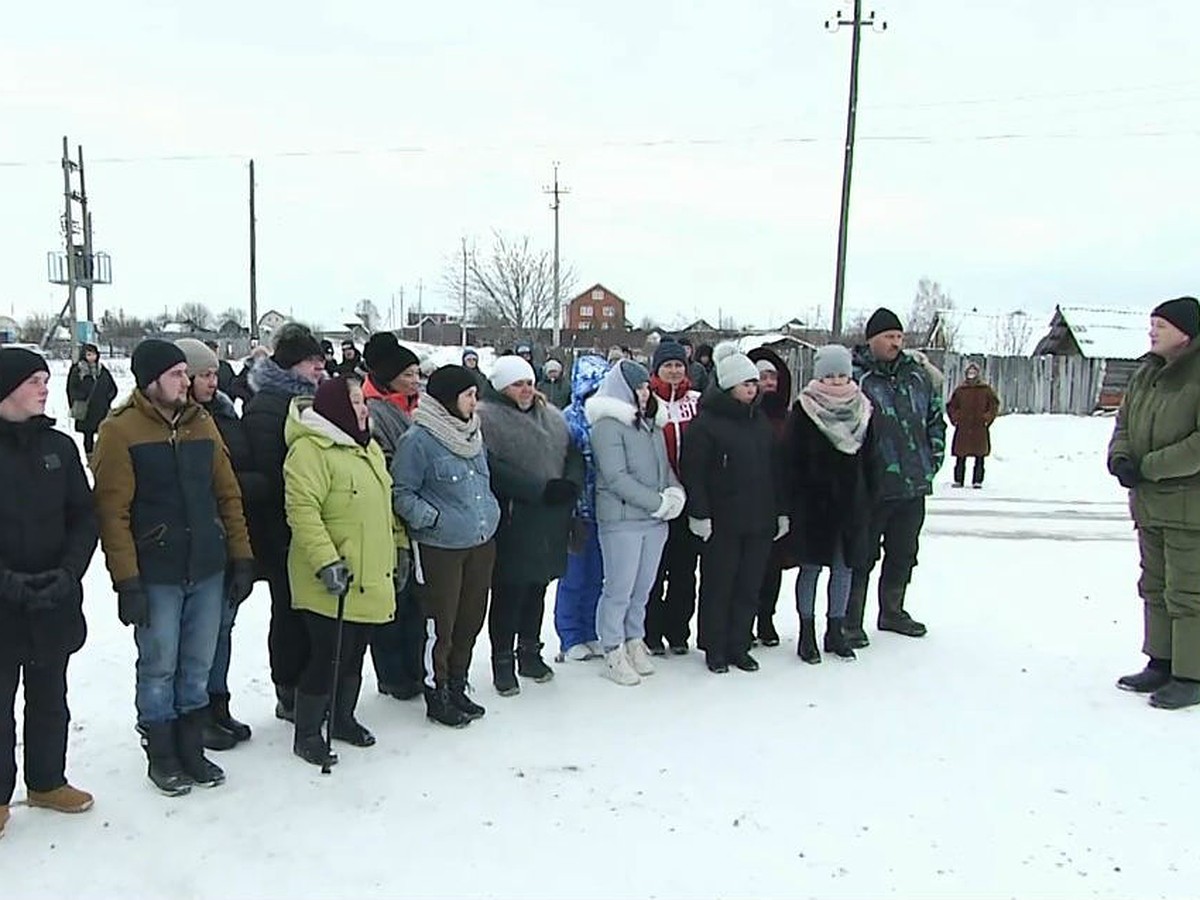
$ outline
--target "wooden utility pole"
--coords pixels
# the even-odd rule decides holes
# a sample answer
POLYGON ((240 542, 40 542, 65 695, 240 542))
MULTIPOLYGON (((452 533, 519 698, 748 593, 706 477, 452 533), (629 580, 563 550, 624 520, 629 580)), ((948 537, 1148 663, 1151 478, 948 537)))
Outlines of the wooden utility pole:
POLYGON ((841 336, 843 321, 843 310, 850 196, 855 136, 861 30, 865 25, 880 31, 886 30, 887 23, 877 19, 873 10, 864 18, 862 14, 862 0, 853 0, 853 15, 847 19, 844 13, 838 13, 837 17, 825 22, 826 30, 835 32, 845 25, 852 28, 851 62, 847 120, 838 239, 832 324, 832 335, 835 340, 841 336))
POLYGON ((249 162, 249 300, 250 332, 252 340, 257 341, 259 336, 257 305, 256 248, 256 209, 255 186, 255 164, 253 158, 249 162))
POLYGON ((552 343, 555 348, 561 344, 562 308, 560 289, 560 242, 559 213, 561 202, 561 196, 570 193, 569 189, 560 186, 558 178, 559 164, 556 160, 553 165, 553 183, 551 187, 543 188, 543 193, 553 195, 553 202, 551 206, 554 216, 553 280, 553 302, 554 306, 553 335, 552 343))
POLYGON ((462 258, 463 266, 462 270, 461 299, 462 312, 461 325, 462 346, 464 349, 468 345, 467 330, 468 304, 467 284, 468 268, 468 257, 466 240, 465 235, 462 239, 462 258))

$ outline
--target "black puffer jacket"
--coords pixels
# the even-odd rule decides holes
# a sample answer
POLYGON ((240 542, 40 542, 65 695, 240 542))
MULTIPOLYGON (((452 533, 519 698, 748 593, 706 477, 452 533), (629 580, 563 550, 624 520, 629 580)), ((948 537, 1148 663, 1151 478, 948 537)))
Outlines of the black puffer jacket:
MULTIPOLYGON (((248 516, 252 515, 251 510, 268 497, 268 483, 264 475, 255 468, 253 455, 243 427, 243 422, 238 416, 232 400, 219 391, 205 408, 214 419, 228 452, 242 495, 244 508, 248 516)), ((255 556, 260 553, 255 545, 255 556)))
MULTIPOLYGON (((0 420, 0 530, 0 568, 11 572, 34 573, 63 568, 75 582, 81 582, 97 546, 98 533, 90 489, 74 441, 53 428, 53 420, 40 415, 21 424, 0 420)), ((0 659, 28 661, 56 660, 81 648, 87 631, 82 611, 82 586, 77 584, 69 601, 49 611, 30 612, 15 608, 10 597, 0 596, 0 659)))
POLYGON ((94 434, 98 431, 100 423, 107 417, 118 392, 114 379, 106 366, 98 364, 96 368, 96 375, 91 375, 85 363, 77 362, 72 367, 68 375, 66 391, 68 399, 72 406, 77 402, 87 403, 86 414, 83 418, 75 420, 75 431, 85 434, 94 434))
POLYGON ((784 514, 780 485, 778 462, 771 425, 756 404, 743 404, 717 388, 714 382, 700 400, 698 413, 689 426, 680 456, 680 476, 688 496, 687 515, 699 519, 712 518, 713 530, 740 534, 775 534, 777 515, 784 514))
POLYGON ((867 532, 871 508, 871 497, 868 478, 873 425, 869 426, 864 444, 855 455, 850 455, 837 450, 798 402, 788 417, 783 447, 783 464, 791 529, 783 542, 789 555, 803 565, 831 566, 835 548, 840 540, 845 563, 852 568, 866 566, 870 560, 867 532))

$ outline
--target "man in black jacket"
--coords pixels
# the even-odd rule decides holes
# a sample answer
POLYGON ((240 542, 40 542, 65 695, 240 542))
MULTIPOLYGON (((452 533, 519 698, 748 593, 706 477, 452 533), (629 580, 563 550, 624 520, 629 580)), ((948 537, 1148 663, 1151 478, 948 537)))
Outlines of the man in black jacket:
MULTIPOLYGON (((244 509, 250 509, 266 495, 265 478, 253 469, 253 462, 248 443, 232 400, 218 388, 220 378, 217 358, 210 346, 195 339, 185 338, 174 342, 186 355, 188 376, 191 380, 190 394, 193 400, 212 416, 227 450, 241 491, 244 509)), ((218 642, 209 677, 209 719, 204 728, 204 742, 207 749, 226 750, 251 737, 250 727, 232 717, 229 710, 228 674, 231 660, 231 635, 239 604, 227 599, 223 605, 218 642)))
POLYGON ((260 576, 267 580, 271 596, 269 647, 271 670, 277 697, 276 716, 289 722, 294 720, 295 690, 309 657, 309 638, 300 614, 292 608, 286 561, 291 538, 284 505, 283 465, 287 454, 284 429, 291 401, 298 396, 315 396, 317 386, 324 377, 326 356, 321 344, 306 326, 289 322, 278 330, 272 356, 260 358, 247 377, 255 396, 243 408, 243 427, 250 449, 253 471, 262 476, 264 493, 260 501, 247 507, 250 531, 260 576))
POLYGON ((19 680, 25 681, 24 772, 29 805, 75 814, 91 808, 94 798, 66 782, 65 767, 69 717, 66 676, 68 657, 82 646, 86 631, 82 608, 82 581, 98 539, 90 488, 75 444, 44 415, 50 371, 41 355, 21 348, 0 349, 0 482, 5 488, 0 494, 0 705, 0 836, 4 830, 16 781, 14 701, 19 680))

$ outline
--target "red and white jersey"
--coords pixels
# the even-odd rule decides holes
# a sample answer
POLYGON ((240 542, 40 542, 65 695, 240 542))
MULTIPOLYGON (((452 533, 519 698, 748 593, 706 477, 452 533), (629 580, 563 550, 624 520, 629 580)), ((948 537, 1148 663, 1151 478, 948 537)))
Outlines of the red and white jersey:
POLYGON ((687 426, 696 415, 700 393, 692 389, 691 384, 686 378, 678 386, 672 387, 655 375, 651 379, 651 388, 660 406, 666 412, 666 423, 663 428, 669 462, 677 477, 680 441, 687 426))

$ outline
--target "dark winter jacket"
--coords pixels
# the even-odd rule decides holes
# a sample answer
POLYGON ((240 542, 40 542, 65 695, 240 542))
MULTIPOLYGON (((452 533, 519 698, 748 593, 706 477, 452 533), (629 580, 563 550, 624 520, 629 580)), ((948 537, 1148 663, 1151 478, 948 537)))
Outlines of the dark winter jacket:
POLYGON ((364 381, 363 389, 370 416, 370 432, 382 449, 389 468, 394 457, 396 447, 400 439, 411 425, 411 417, 419 402, 419 395, 406 396, 380 387, 372 377, 368 376, 364 381))
POLYGON ((345 359, 337 365, 331 374, 343 377, 352 376, 361 380, 367 376, 367 370, 365 362, 360 356, 356 355, 353 359, 345 359))
POLYGON ((564 373, 556 381, 544 376, 536 385, 537 390, 541 392, 549 403, 559 410, 565 409, 571 403, 571 383, 564 373))
POLYGON ((955 426, 951 452, 954 457, 985 457, 990 455, 990 427, 999 413, 999 400, 992 387, 980 379, 965 381, 953 390, 947 408, 947 413, 951 424, 955 426))
POLYGON ((793 398, 793 386, 791 373, 783 359, 774 351, 766 347, 759 347, 747 352, 747 358, 756 363, 765 359, 774 365, 777 373, 778 385, 775 392, 761 394, 759 401, 760 408, 771 423, 777 438, 782 439, 793 398))
POLYGON ((1108 450, 1109 471, 1118 459, 1125 458, 1137 463, 1141 480, 1131 492, 1131 509, 1137 527, 1162 527, 1200 530, 1200 340, 1193 340, 1190 348, 1169 364, 1157 354, 1148 354, 1127 388, 1108 450))
POLYGON ((680 456, 681 479, 687 494, 687 516, 699 519, 711 519, 714 531, 738 534, 775 534, 777 516, 787 512, 780 490, 781 482, 772 426, 756 404, 743 404, 717 388, 714 381, 700 400, 698 415, 689 427, 680 456))
POLYGON ((522 411, 507 396, 493 392, 478 407, 488 459, 492 491, 500 505, 501 517, 496 536, 497 553, 493 581, 508 584, 543 584, 561 576, 565 568, 575 502, 548 504, 543 494, 550 479, 566 478, 582 491, 584 476, 582 455, 572 444, 562 412, 537 398, 529 411, 522 411))
POLYGON ((694 360, 688 364, 687 369, 688 378, 694 390, 703 394, 712 378, 711 373, 711 369, 699 361, 694 360))
POLYGON ((96 486, 94 500, 106 562, 114 585, 139 576, 143 584, 172 585, 197 582, 224 570, 229 559, 252 559, 239 486, 219 431, 211 416, 202 407, 190 402, 170 424, 138 389, 102 423, 92 464, 96 486))
POLYGON ((218 363, 218 390, 231 398, 235 398, 234 387, 236 377, 232 366, 228 360, 220 360, 218 363))
POLYGON ((284 432, 291 402, 295 396, 315 396, 316 386, 295 376, 291 371, 282 369, 269 357, 263 357, 255 363, 248 376, 248 384, 255 394, 243 408, 243 430, 250 449, 252 469, 263 478, 263 497, 261 502, 247 509, 249 526, 258 561, 266 570, 279 572, 285 569, 290 538, 285 509, 283 467, 287 451, 284 432))
POLYGON ((40 415, 21 424, 0 420, 0 525, 0 570, 30 574, 63 568, 75 583, 70 599, 48 611, 32 611, 15 607, 10 597, 0 595, 0 660, 55 661, 80 649, 86 636, 81 582, 95 550, 98 537, 91 492, 74 440, 53 429, 53 420, 40 415))
POLYGON ((871 508, 871 499, 868 483, 868 459, 871 454, 871 425, 863 445, 854 456, 837 450, 798 402, 787 419, 782 457, 786 488, 786 499, 791 526, 789 533, 782 541, 788 555, 803 565, 831 566, 836 546, 841 545, 844 563, 852 568, 867 566, 870 561, 868 530, 871 508))
POLYGON ((911 499, 931 494, 933 481, 944 460, 946 426, 940 389, 921 360, 906 350, 891 362, 876 360, 865 345, 854 350, 854 374, 864 393, 872 403, 874 439, 870 456, 871 480, 877 500, 911 499))
POLYGON ((94 434, 99 428, 100 423, 109 413, 118 392, 115 382, 107 367, 100 363, 96 364, 94 376, 83 361, 74 364, 68 375, 66 390, 69 402, 72 408, 78 402, 86 403, 86 414, 74 422, 75 431, 85 434, 94 434))
POLYGON ((268 481, 254 466, 254 459, 242 423, 230 398, 218 391, 213 400, 203 407, 214 419, 227 449, 242 494, 244 510, 248 511, 264 501, 268 495, 268 481))

